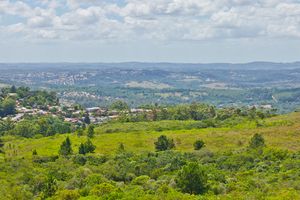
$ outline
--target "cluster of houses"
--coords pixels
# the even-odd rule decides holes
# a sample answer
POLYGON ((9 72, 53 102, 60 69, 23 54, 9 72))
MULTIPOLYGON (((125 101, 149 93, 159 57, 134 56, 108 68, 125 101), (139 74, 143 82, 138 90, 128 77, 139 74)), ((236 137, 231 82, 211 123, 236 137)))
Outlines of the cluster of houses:
MULTIPOLYGON (((43 108, 37 107, 22 107, 22 101, 18 100, 16 102, 16 114, 14 115, 8 116, 12 121, 17 122, 23 119, 24 117, 29 115, 34 116, 39 116, 48 115, 60 117, 64 119, 64 121, 79 125, 85 123, 87 119, 91 124, 100 124, 110 120, 118 118, 120 114, 120 111, 114 110, 110 110, 106 108, 96 107, 87 108, 83 109, 84 108, 78 108, 72 105, 64 105, 64 104, 57 106, 47 106, 43 108)), ((138 113, 150 111, 145 109, 136 109, 134 108, 129 111, 132 113, 138 113)))
POLYGON ((85 122, 87 116, 89 119, 90 123, 95 124, 100 124, 104 122, 108 121, 112 119, 116 119, 119 115, 119 112, 115 111, 109 111, 108 109, 104 108, 97 107, 87 108, 83 110, 76 110, 75 108, 71 107, 68 109, 69 114, 66 115, 69 117, 65 117, 65 121, 72 123, 80 124, 85 122), (71 116, 70 114, 71 112, 71 116))

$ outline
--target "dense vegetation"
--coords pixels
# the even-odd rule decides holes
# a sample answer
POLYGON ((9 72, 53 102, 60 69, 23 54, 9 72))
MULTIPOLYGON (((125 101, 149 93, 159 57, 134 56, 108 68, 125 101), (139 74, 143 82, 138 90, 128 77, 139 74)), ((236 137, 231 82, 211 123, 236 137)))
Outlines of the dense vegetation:
POLYGON ((11 98, 0 98, 0 117, 4 117, 8 115, 14 114, 16 113, 15 108, 15 101, 11 98))
POLYGON ((74 130, 74 126, 69 123, 65 122, 61 119, 57 117, 49 116, 40 116, 34 117, 28 116, 28 117, 21 121, 16 123, 12 122, 9 118, 5 120, 0 120, 0 136, 3 135, 12 135, 24 137, 26 138, 44 136, 49 136, 57 134, 69 133, 73 128, 74 130))
POLYGON ((46 109, 50 106, 53 106, 58 104, 58 99, 55 92, 51 92, 36 90, 38 91, 32 91, 27 87, 21 87, 17 88, 13 86, 9 88, 2 88, 0 92, 0 117, 4 117, 15 114, 16 112, 16 101, 17 99, 21 106, 33 108, 41 108, 46 109))
POLYGON ((173 106, 160 106, 156 105, 154 106, 148 105, 141 107, 146 109, 146 111, 137 114, 124 112, 119 119, 119 121, 124 122, 152 121, 171 120, 190 120, 201 121, 209 126, 215 126, 212 124, 217 124, 218 122, 226 120, 231 118, 232 119, 240 117, 248 118, 253 120, 256 119, 262 119, 275 115, 275 110, 268 110, 256 109, 256 107, 235 107, 217 108, 213 106, 208 104, 198 103, 193 103, 191 104, 184 104, 173 106))
MULTIPOLYGON (((259 127, 251 122, 245 122, 232 128, 210 128, 186 130, 155 131, 150 123, 160 123, 150 121, 146 132, 134 132, 105 134, 101 127, 97 127, 93 136, 90 140, 86 130, 80 137, 76 134, 58 135, 34 139, 25 139, 8 136, 3 137, 2 141, 5 145, 1 148, 5 153, 0 161, 1 177, 1 183, 0 196, 6 199, 125 199, 248 199, 300 199, 300 176, 299 165, 300 161, 299 146, 299 112, 288 116, 282 116, 261 120, 259 127), (200 146, 199 150, 194 150, 195 146, 200 146), (168 148, 155 148, 164 145, 168 148)), ((164 121, 170 124, 174 121, 164 121)), ((138 126, 139 122, 133 123, 138 126)))

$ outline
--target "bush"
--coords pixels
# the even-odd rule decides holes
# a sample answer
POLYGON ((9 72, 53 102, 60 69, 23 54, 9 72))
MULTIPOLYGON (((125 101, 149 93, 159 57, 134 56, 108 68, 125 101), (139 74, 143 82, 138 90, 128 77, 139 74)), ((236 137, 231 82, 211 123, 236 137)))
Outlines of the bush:
POLYGON ((205 146, 205 145, 204 141, 200 140, 196 140, 198 141, 195 141, 194 145, 192 146, 194 146, 194 150, 199 150, 205 146))
POLYGON ((55 178, 53 176, 49 175, 46 181, 45 187, 43 189, 43 193, 45 198, 50 197, 54 195, 58 188, 57 182, 55 178))
POLYGON ((64 200, 76 200, 80 198, 80 195, 77 190, 62 190, 61 192, 60 190, 58 197, 59 195, 59 199, 64 200))
POLYGON ((88 156, 86 157, 88 162, 88 164, 98 166, 104 163, 108 160, 107 156, 101 155, 103 156, 96 156, 98 157, 92 156, 88 156))
POLYGON ((168 139, 165 135, 161 135, 158 139, 154 144, 155 144, 155 149, 158 151, 162 151, 169 150, 175 148, 175 145, 173 139, 168 139))
POLYGON ((58 158, 58 156, 39 156, 35 155, 33 158, 33 162, 38 163, 42 163, 55 162, 58 158))
POLYGON ((141 175, 143 176, 136 177, 132 182, 132 184, 137 185, 141 185, 142 186, 146 184, 150 179, 150 177, 146 175, 141 175))
POLYGON ((101 197, 102 196, 107 195, 115 191, 116 189, 116 187, 108 183, 103 183, 95 186, 94 187, 91 191, 91 194, 97 196, 101 197))
POLYGON ((250 148, 255 148, 264 147, 265 145, 265 141, 262 135, 261 134, 257 134, 257 133, 251 138, 250 143, 250 148))
POLYGON ((32 152, 33 157, 34 156, 38 155, 37 151, 36 150, 35 148, 32 152))
POLYGON ((75 164, 84 165, 86 164, 87 160, 87 158, 85 156, 81 155, 77 155, 73 157, 73 161, 75 164))
POLYGON ((205 170, 197 163, 189 163, 189 164, 183 167, 179 172, 177 175, 176 180, 177 185, 183 192, 193 194, 203 194, 207 189, 207 178, 208 180, 205 170))

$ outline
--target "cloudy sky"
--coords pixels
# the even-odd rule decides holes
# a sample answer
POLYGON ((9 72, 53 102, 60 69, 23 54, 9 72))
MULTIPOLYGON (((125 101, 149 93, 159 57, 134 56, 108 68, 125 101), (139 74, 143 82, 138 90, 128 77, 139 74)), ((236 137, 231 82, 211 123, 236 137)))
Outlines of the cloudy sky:
POLYGON ((177 62, 234 62, 267 61, 288 62, 300 60, 300 0, 17 0, 0 0, 0 62, 118 62, 122 61, 177 62))

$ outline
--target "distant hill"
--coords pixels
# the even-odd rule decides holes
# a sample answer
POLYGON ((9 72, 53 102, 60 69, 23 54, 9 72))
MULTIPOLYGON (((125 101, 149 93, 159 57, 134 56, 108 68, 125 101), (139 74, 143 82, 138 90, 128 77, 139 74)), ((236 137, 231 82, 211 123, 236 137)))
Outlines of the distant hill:
POLYGON ((26 86, 36 89, 43 89, 52 90, 58 93, 61 99, 68 102, 81 104, 87 107, 102 106, 106 106, 120 99, 135 107, 147 104, 172 104, 198 102, 204 102, 218 106, 241 106, 264 105, 272 106, 282 112, 289 112, 294 110, 300 106, 300 62, 288 63, 258 62, 236 64, 226 63, 210 63, 206 64, 188 63, 154 63, 132 62, 126 62, 122 63, 16 63, 0 64, 0 83, 19 86, 26 86))
POLYGON ((158 69, 162 70, 165 69, 188 70, 211 69, 225 69, 254 70, 262 70, 271 69, 275 70, 276 69, 280 70, 281 69, 291 69, 300 68, 300 61, 298 62, 285 63, 267 62, 261 62, 239 63, 170 63, 166 62, 162 63, 162 62, 158 63, 152 62, 154 63, 148 62, 133 62, 99 63, 70 63, 66 62, 58 63, 0 63, 0 69, 30 69, 53 68, 71 68, 75 69, 82 68, 109 68, 113 67, 118 68, 137 69, 158 69))

